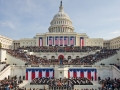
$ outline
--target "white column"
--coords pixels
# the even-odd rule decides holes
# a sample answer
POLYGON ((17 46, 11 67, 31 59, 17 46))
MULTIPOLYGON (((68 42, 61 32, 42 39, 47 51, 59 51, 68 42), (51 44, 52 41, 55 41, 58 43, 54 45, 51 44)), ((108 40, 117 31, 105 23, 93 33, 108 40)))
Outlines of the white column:
POLYGON ((63 37, 63 47, 64 45, 64 35, 63 37))
POLYGON ((54 47, 55 45, 55 35, 54 37, 54 47))
POLYGON ((46 47, 47 45, 47 35, 46 37, 46 47))
POLYGON ((75 41, 76 39, 74 35, 74 46, 76 46, 75 41))
POLYGON ((49 35, 48 37, 48 47, 49 45, 49 35))
POLYGON ((61 26, 60 28, 60 33, 61 31, 61 26))
POLYGON ((69 41, 68 45, 70 46, 70 37, 69 35, 69 40, 67 41, 69 41))
POLYGON ((86 37, 82 37, 84 38, 84 46, 86 46, 86 37))
POLYGON ((58 46, 60 46, 60 36, 57 38, 59 38, 59 42, 58 46))

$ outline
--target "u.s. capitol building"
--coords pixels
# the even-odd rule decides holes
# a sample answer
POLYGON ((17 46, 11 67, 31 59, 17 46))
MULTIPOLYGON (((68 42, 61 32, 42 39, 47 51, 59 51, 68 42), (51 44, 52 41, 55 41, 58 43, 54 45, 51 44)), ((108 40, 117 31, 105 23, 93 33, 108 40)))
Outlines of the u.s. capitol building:
POLYGON ((103 48, 103 39, 101 38, 90 38, 85 34, 87 33, 79 33, 81 34, 74 32, 74 28, 72 24, 72 21, 71 21, 69 16, 64 12, 64 9, 62 5, 62 2, 61 2, 58 13, 54 15, 53 19, 50 23, 50 27, 48 29, 49 32, 43 34, 39 33, 38 32, 34 38, 23 38, 19 40, 20 42, 20 46, 57 46, 55 45, 60 46, 72 46, 70 45, 75 46, 102 46, 103 48))
POLYGON ((91 38, 85 33, 76 33, 74 30, 74 26, 73 28, 72 21, 71 22, 70 18, 64 11, 64 9, 62 5, 62 2, 61 2, 58 13, 54 15, 54 16, 51 22, 50 23, 50 27, 48 28, 48 32, 46 33, 38 33, 33 37, 35 38, 22 38, 19 40, 12 40, 8 38, 4 39, 6 38, 4 36, 0 36, 1 40, 0 39, 0 43, 2 43, 2 48, 11 48, 16 49, 17 47, 26 46, 98 46, 105 47, 113 49, 115 48, 119 48, 120 46, 120 37, 115 38, 110 40, 105 40, 102 38, 91 38))

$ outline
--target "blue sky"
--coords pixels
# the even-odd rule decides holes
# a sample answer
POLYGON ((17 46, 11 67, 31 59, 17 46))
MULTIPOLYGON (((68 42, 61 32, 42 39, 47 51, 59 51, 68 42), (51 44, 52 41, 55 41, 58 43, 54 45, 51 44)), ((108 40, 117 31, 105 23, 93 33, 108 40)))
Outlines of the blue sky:
MULTIPOLYGON (((22 38, 31 38, 35 36, 37 32, 38 33, 43 33, 48 32, 48 28, 53 17, 59 10, 60 2, 62 0, 0 0, 0 35, 2 35, 10 38, 16 40, 22 38)), ((120 36, 120 0, 63 0, 64 11, 70 16, 72 22, 75 29, 75 32, 82 33, 87 33, 87 35, 91 38, 99 38, 110 39, 115 37, 120 36)))

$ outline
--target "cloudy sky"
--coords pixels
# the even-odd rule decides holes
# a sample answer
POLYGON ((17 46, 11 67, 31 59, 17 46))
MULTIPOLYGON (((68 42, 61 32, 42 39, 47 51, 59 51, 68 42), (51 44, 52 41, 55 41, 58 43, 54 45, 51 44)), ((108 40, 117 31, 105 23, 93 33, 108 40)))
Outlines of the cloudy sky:
MULTIPOLYGON (((48 32, 48 28, 53 17, 58 11, 59 10, 60 2, 62 0, 0 0, 0 35, 2 35, 8 37, 12 39, 29 38, 35 37, 36 33, 43 33, 48 32)), ((92 38, 99 38, 110 39, 115 37, 120 36, 120 0, 63 0, 64 11, 69 15, 73 23, 74 29, 75 27, 75 32, 82 33, 87 33, 88 36, 92 38)))

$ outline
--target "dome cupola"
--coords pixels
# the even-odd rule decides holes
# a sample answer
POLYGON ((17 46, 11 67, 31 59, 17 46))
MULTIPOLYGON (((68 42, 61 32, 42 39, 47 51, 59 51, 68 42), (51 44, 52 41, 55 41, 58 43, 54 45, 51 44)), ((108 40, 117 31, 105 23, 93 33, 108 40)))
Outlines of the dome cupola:
POLYGON ((56 14, 55 15, 53 18, 53 19, 50 24, 52 25, 49 27, 49 32, 52 33, 62 33, 65 32, 63 33, 68 32, 73 32, 74 30, 73 25, 72 27, 72 22, 69 17, 64 11, 64 9, 62 5, 62 0, 59 8, 59 12, 56 14))

